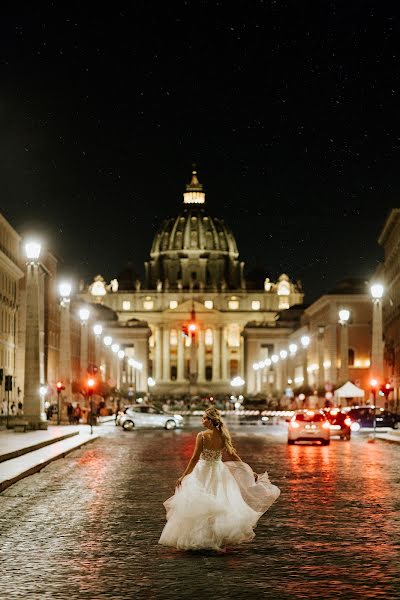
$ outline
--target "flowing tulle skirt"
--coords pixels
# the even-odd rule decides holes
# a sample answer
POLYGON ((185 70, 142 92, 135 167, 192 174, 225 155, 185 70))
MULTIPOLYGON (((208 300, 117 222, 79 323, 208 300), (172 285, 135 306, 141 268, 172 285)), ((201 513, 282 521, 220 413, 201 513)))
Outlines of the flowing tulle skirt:
POLYGON ((267 473, 262 474, 255 483, 252 469, 245 463, 237 461, 205 460, 200 459, 191 474, 184 478, 180 487, 176 489, 175 494, 164 502, 167 521, 159 540, 159 544, 185 550, 207 549, 222 550, 225 546, 238 544, 252 540, 255 535, 253 530, 262 514, 273 504, 280 494, 280 489, 270 482, 267 473))

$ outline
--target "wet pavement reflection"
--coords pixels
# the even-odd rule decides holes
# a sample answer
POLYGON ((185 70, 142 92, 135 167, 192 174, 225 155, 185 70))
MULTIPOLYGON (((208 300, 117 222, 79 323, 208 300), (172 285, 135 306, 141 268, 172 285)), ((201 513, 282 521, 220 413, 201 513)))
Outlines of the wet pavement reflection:
POLYGON ((157 542, 165 521, 163 501, 171 495, 176 478, 182 473, 190 456, 198 429, 194 427, 180 431, 124 431, 111 427, 103 438, 51 465, 38 474, 20 482, 0 495, 0 521, 2 544, 2 577, 0 584, 0 598, 156 598, 226 598, 317 599, 400 598, 400 446, 383 442, 369 444, 366 436, 354 436, 350 442, 332 440, 330 447, 286 444, 285 427, 232 427, 234 442, 243 459, 259 472, 268 471, 272 482, 281 488, 281 497, 259 521, 254 542, 229 549, 225 555, 216 555, 211 552, 186 553, 158 546, 157 542))

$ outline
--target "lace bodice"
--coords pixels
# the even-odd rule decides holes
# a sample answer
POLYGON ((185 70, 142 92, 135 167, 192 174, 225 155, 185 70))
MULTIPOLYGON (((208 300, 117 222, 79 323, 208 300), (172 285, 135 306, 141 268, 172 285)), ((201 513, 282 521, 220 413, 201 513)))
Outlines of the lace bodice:
POLYGON ((200 456, 200 459, 208 461, 212 461, 221 460, 222 456, 222 450, 216 450, 204 449, 204 447, 200 456))
POLYGON ((200 456, 200 459, 208 461, 217 461, 222 459, 222 449, 208 449, 204 448, 204 437, 202 433, 202 452, 200 456))

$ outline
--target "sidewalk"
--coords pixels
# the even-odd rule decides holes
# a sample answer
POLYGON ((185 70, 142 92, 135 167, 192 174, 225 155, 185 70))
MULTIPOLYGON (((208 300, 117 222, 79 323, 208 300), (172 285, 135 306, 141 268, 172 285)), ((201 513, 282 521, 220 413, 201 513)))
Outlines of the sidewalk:
POLYGON ((400 443, 400 430, 392 430, 389 432, 381 433, 377 433, 376 436, 377 439, 381 439, 385 441, 396 443, 400 443))
POLYGON ((41 430, 26 432, 17 432, 10 430, 0 431, 0 492, 19 480, 41 470, 49 463, 62 457, 85 444, 95 440, 100 436, 96 433, 91 434, 86 425, 64 426, 51 426, 46 430, 41 430))

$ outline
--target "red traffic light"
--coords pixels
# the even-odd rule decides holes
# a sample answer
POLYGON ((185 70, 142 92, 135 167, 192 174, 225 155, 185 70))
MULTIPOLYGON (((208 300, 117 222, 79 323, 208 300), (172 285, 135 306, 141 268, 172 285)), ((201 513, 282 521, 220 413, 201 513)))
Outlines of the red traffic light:
POLYGON ((58 393, 59 391, 60 393, 60 391, 65 389, 65 387, 61 381, 58 381, 56 385, 58 393))
POLYGON ((96 385, 96 381, 94 378, 90 378, 88 379, 87 380, 87 391, 89 396, 93 395, 94 389, 96 385))

